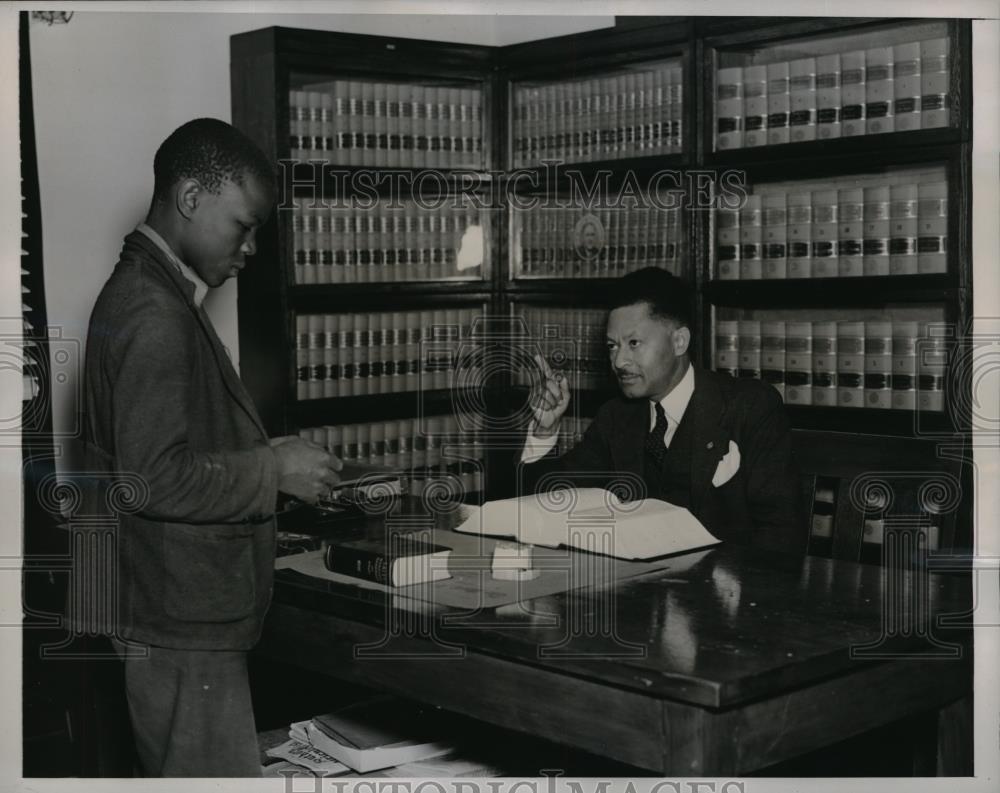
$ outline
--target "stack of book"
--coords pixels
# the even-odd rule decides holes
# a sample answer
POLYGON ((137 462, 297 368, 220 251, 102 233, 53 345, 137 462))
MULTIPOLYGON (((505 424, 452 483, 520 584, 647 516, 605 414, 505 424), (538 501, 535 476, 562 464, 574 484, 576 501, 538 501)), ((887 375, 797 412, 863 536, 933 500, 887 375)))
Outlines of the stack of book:
POLYGON ((297 399, 304 399, 419 391, 449 388, 460 382, 477 384, 480 365, 480 336, 472 331, 476 317, 485 315, 485 305, 480 308, 453 308, 417 311, 329 314, 296 314, 297 399))
POLYGON ((783 319, 717 320, 714 326, 714 369, 740 377, 762 379, 777 388, 787 404, 936 411, 944 411, 944 383, 947 370, 948 347, 940 320, 891 320, 787 321, 783 319))
POLYGON ((583 79, 545 83, 519 83, 513 89, 513 159, 515 168, 536 166, 543 159, 584 162, 680 152, 682 147, 683 91, 683 73, 680 59, 674 59, 626 71, 583 79))
POLYGON ((827 53, 811 57, 723 67, 716 72, 715 143, 718 150, 732 149, 948 126, 950 122, 950 88, 949 39, 945 37, 898 43, 894 45, 827 53))
POLYGON ((682 276, 683 244, 680 210, 669 197, 657 197, 658 204, 585 213, 570 207, 550 207, 514 213, 515 248, 520 254, 517 277, 554 278, 600 278, 617 277, 644 267, 657 266, 682 276))
POLYGON ((717 279, 738 280, 838 277, 940 273, 947 272, 948 212, 948 184, 943 166, 930 169, 901 169, 884 174, 846 176, 817 182, 788 182, 759 185, 739 208, 722 207, 716 211, 717 279))
POLYGON ((447 481, 456 491, 455 498, 482 492, 485 463, 485 435, 476 416, 468 412, 456 415, 425 416, 421 418, 308 428, 299 431, 301 436, 327 448, 347 465, 362 464, 386 467, 399 473, 402 491, 419 497, 432 482, 447 481))
POLYGON ((453 279, 476 280, 484 277, 485 245, 481 209, 450 204, 434 209, 420 207, 415 201, 380 203, 369 209, 296 205, 292 215, 295 284, 366 283, 453 279))
POLYGON ((289 93, 289 146, 291 158, 300 161, 316 161, 342 165, 361 165, 412 168, 459 168, 482 169, 484 165, 482 142, 483 121, 481 88, 476 85, 464 86, 338 80, 330 82, 304 86, 289 93))
POLYGON ((446 755, 455 751, 455 744, 443 738, 442 721, 432 709, 420 707, 394 697, 385 696, 352 704, 333 712, 290 725, 288 743, 267 752, 272 757, 308 759, 321 767, 317 769, 329 774, 347 773, 349 769, 363 774, 399 765, 446 755))
POLYGON ((598 309, 561 308, 526 305, 519 305, 512 308, 517 317, 522 317, 530 334, 522 346, 525 353, 515 374, 515 384, 530 385, 538 382, 540 373, 533 359, 536 351, 544 356, 553 371, 562 373, 567 379, 571 389, 598 389, 608 384, 609 370, 605 338, 606 312, 598 309))

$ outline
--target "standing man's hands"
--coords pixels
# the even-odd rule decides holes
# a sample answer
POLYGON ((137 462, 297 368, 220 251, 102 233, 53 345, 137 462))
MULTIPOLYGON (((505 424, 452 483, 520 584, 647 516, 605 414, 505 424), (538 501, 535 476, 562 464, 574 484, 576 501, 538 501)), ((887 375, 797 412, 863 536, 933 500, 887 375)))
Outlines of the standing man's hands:
POLYGON ((534 418, 534 428, 531 433, 538 438, 547 438, 558 432, 559 423, 569 404, 570 392, 566 377, 560 372, 554 374, 543 356, 536 354, 534 358, 544 378, 531 389, 530 404, 534 418))
POLYGON ((343 467, 342 461, 320 446, 296 436, 284 436, 270 439, 269 444, 275 455, 278 465, 279 481, 278 490, 311 504, 315 504, 320 496, 340 481, 338 473, 343 467))

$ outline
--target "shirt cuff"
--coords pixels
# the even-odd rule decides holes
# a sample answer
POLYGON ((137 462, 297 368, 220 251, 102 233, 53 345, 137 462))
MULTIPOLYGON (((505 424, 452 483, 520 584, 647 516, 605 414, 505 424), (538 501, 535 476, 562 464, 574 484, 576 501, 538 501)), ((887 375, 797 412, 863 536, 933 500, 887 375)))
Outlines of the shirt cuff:
POLYGON ((533 425, 528 431, 521 457, 521 463, 532 463, 546 456, 556 445, 558 441, 558 433, 555 433, 548 437, 544 438, 539 438, 533 435, 533 425))

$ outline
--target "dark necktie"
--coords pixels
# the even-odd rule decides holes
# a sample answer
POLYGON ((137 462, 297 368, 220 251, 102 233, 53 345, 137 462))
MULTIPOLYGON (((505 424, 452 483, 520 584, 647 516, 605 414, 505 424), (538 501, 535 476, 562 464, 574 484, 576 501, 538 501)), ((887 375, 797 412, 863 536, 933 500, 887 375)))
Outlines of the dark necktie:
POLYGON ((651 432, 648 434, 645 445, 645 450, 647 454, 655 463, 657 468, 661 467, 666 453, 666 448, 664 442, 665 434, 668 428, 668 421, 662 405, 658 402, 654 404, 656 415, 655 424, 651 432))

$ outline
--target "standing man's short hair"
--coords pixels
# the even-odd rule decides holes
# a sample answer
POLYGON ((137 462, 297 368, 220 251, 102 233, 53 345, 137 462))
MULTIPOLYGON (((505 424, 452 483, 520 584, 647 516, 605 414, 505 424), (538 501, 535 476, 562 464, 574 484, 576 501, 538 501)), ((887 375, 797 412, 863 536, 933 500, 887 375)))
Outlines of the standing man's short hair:
POLYGON ((262 187, 274 193, 276 189, 276 180, 273 167, 259 147, 247 136, 228 123, 213 118, 199 118, 184 124, 169 135, 156 152, 154 160, 154 197, 164 198, 172 186, 183 179, 194 178, 210 193, 218 194, 224 182, 230 181, 241 186, 247 175, 254 176, 262 187))
POLYGON ((644 302, 648 304, 652 315, 675 321, 680 326, 692 329, 693 309, 692 291, 686 281, 661 268, 647 267, 627 274, 614 283, 609 296, 608 309, 611 310, 644 302))

